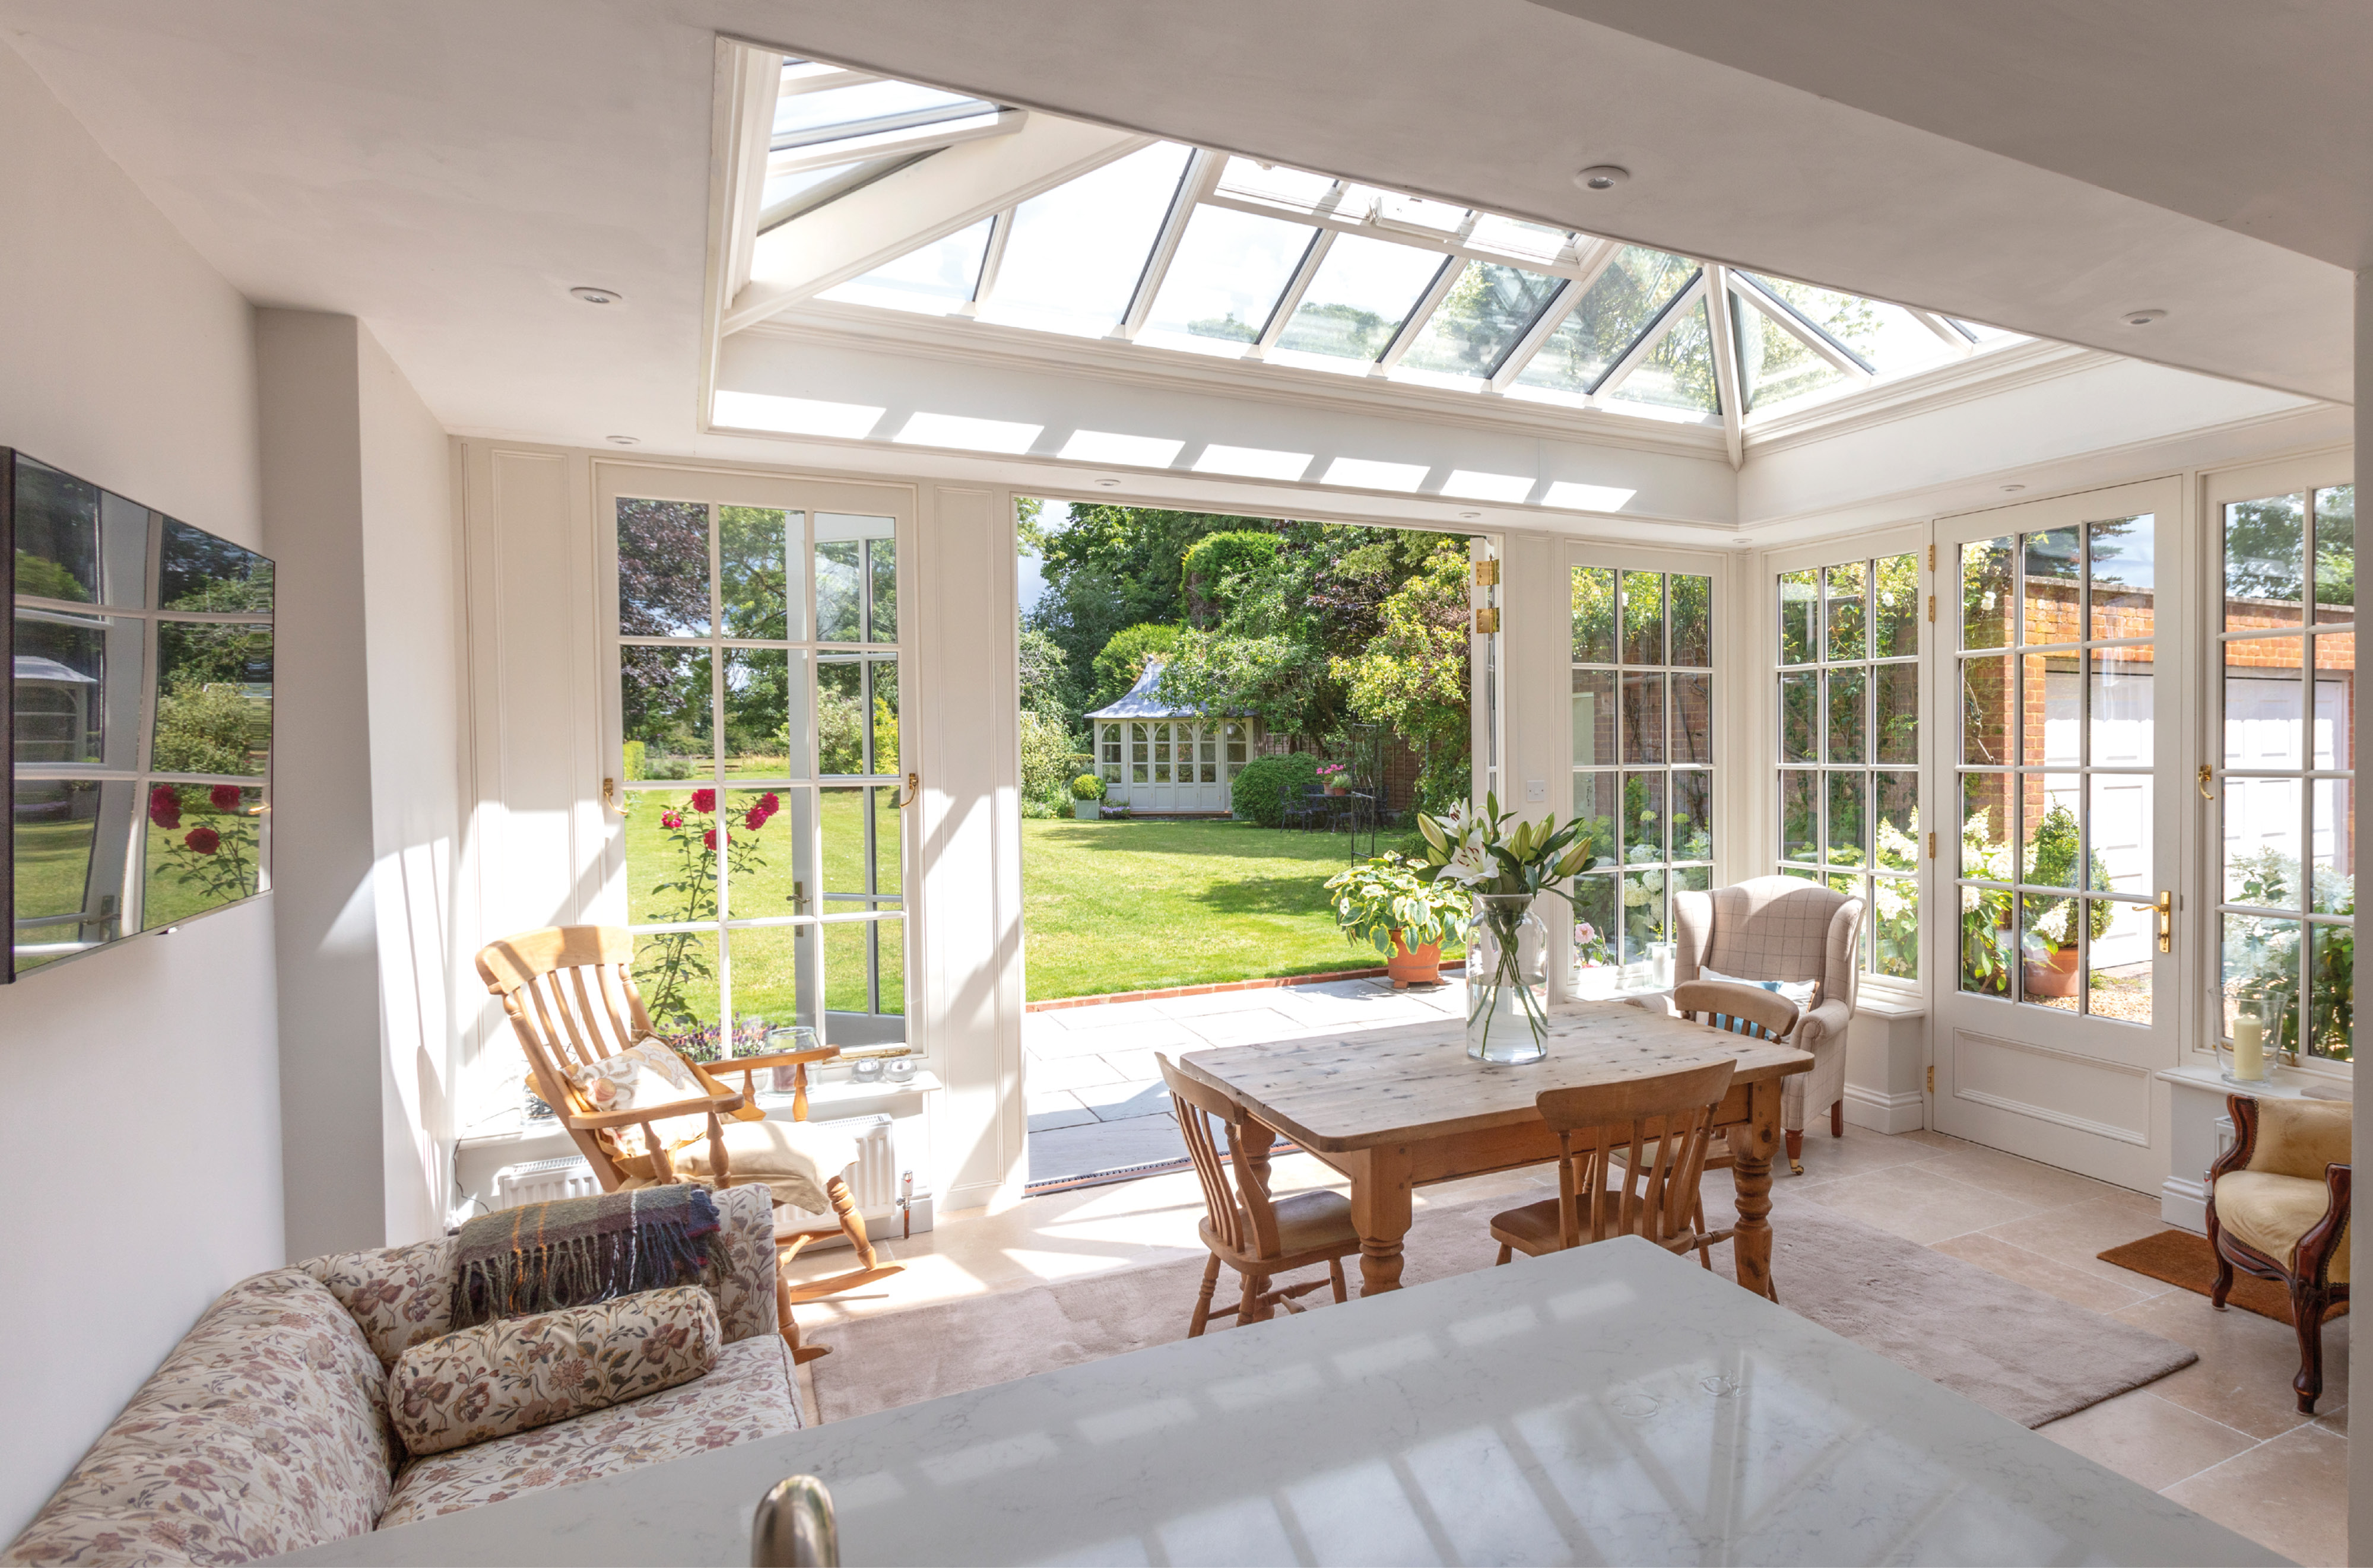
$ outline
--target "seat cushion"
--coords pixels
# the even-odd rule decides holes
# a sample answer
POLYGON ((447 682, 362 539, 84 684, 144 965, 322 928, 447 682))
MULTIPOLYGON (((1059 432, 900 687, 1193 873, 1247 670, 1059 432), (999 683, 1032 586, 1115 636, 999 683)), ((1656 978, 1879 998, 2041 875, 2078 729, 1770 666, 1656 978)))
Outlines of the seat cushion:
POLYGON ((378 1524, 383 1529, 524 1494, 798 1430, 801 1425, 786 1344, 771 1334, 726 1346, 710 1374, 691 1383, 570 1420, 411 1461, 396 1478, 392 1500, 378 1524))
POLYGON ((7 1562, 70 1562, 90 1568, 160 1563, 237 1563, 368 1532, 388 1503, 396 1454, 384 1412, 384 1373, 366 1336, 327 1289, 293 1266, 243 1280, 208 1308, 0 1559, 7 1562))
MULTIPOLYGON (((2290 1269, 2296 1269, 2295 1252, 2299 1239, 2324 1218, 2331 1201, 2324 1181, 2251 1169, 2228 1173, 2217 1178, 2215 1189, 2215 1217, 2219 1227, 2243 1244, 2290 1269)), ((2348 1282, 2348 1242, 2344 1229, 2329 1264, 2328 1280, 2334 1284, 2348 1282)))
POLYGON ((457 1237, 443 1236, 395 1248, 364 1250, 310 1258, 295 1265, 324 1286, 357 1323, 383 1366, 391 1369, 405 1349, 446 1334, 450 1326, 457 1237))
MULTIPOLYGON (((810 1212, 828 1214, 833 1211, 824 1186, 830 1177, 841 1176, 859 1156, 855 1140, 840 1129, 811 1123, 772 1119, 747 1121, 727 1118, 721 1126, 730 1176, 737 1182, 754 1181, 768 1187, 777 1200, 810 1212)), ((709 1144, 705 1137, 681 1150, 674 1158, 681 1173, 702 1178, 712 1176, 709 1144)))
POLYGON ((1350 1200, 1338 1192, 1321 1189, 1297 1194, 1276 1202, 1273 1208, 1279 1230, 1280 1251, 1289 1254, 1359 1246, 1359 1235, 1353 1223, 1350 1200))
POLYGON ((2247 1170, 2309 1179, 2321 1187, 2327 1164, 2352 1163, 2352 1106, 2346 1103, 2297 1099, 2267 1098, 2257 1101, 2258 1132, 2247 1170))

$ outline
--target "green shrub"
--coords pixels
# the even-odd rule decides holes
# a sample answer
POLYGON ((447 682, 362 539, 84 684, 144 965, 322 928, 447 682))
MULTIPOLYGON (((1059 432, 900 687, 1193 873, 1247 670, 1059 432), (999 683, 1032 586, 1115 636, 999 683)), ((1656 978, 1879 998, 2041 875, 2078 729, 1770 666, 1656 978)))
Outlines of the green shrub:
POLYGON ((647 779, 647 743, 641 740, 628 740, 624 743, 622 750, 623 777, 626 781, 647 779))
POLYGON ((1092 710, 1116 700, 1132 687, 1142 673, 1149 658, 1167 655, 1177 643, 1181 629, 1174 625, 1140 623, 1114 634, 1091 661, 1095 685, 1089 706, 1092 710))
POLYGON ((1082 774, 1071 780, 1070 794, 1075 801, 1089 802, 1103 800, 1106 791, 1105 783, 1094 774, 1082 774))
POLYGON ((268 712, 228 683, 206 683, 182 676, 159 696, 154 743, 154 766, 158 771, 236 776, 249 773, 251 750, 261 752, 268 712))
POLYGON ((1243 579, 1274 568, 1280 540, 1274 532, 1246 530, 1207 534, 1186 552, 1182 561, 1182 591, 1197 625, 1206 625, 1233 601, 1227 588, 1230 579, 1243 579))
POLYGON ((1308 753, 1258 758, 1246 765, 1235 779, 1232 794, 1234 814, 1267 827, 1280 826, 1286 804, 1303 796, 1316 780, 1317 759, 1308 753))
POLYGON ((1024 801, 1045 806, 1046 815, 1052 816, 1066 813, 1076 754, 1071 739, 1060 720, 1035 710, 1024 710, 1020 716, 1021 792, 1024 801))

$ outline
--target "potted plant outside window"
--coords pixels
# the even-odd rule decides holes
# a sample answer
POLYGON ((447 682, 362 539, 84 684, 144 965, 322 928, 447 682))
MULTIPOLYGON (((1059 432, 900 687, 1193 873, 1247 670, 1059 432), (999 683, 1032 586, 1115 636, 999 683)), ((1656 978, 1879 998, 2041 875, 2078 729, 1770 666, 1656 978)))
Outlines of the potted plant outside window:
MULTIPOLYGON (((2075 898, 2042 900, 2030 894, 2024 901, 2026 919, 2020 941, 2025 996, 2040 999, 2075 997, 2080 988, 2077 923, 2081 908, 2091 939, 2098 942, 2114 920, 2115 906, 2105 901, 2081 902, 2075 898)), ((2065 803, 2054 803, 2042 816, 2028 847, 2025 880, 2032 884, 2074 888, 2078 885, 2079 832, 2075 815, 2065 803)), ((2108 888, 2107 868, 2098 852, 2090 857, 2088 883, 2097 890, 2108 888)))
POLYGON ((1469 901, 1464 887, 1431 879, 1430 867, 1388 851, 1334 876, 1325 885, 1348 941, 1368 943, 1387 956, 1387 972, 1397 989, 1414 984, 1439 984, 1442 943, 1454 935, 1465 919, 1469 901))
POLYGON ((1101 802, 1105 792, 1105 784, 1097 775, 1082 774, 1071 780, 1070 790, 1073 799, 1075 820, 1096 821, 1101 817, 1101 802))
POLYGON ((1316 769, 1317 780, 1329 796, 1341 796, 1348 792, 1348 769, 1345 764, 1328 762, 1316 769))

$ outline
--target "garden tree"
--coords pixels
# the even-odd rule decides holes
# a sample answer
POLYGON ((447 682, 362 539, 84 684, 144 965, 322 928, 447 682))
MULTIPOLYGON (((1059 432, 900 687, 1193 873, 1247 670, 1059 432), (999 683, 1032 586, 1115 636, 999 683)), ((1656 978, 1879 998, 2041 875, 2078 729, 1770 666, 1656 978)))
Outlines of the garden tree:
POLYGON ((1273 569, 1279 549, 1279 535, 1269 532, 1241 530, 1206 535, 1185 554, 1182 570, 1182 587, 1188 624, 1198 627, 1214 625, 1224 614, 1243 584, 1273 569))
MULTIPOLYGON (((2227 509, 2225 529, 2226 591, 2227 597, 2298 603, 2304 599, 2300 559, 2304 542, 2304 509, 2298 497, 2280 497, 2238 504, 2227 509)), ((2354 494, 2352 486, 2319 491, 2314 575, 2317 603, 2327 605, 2354 605, 2354 494)))
POLYGON ((1067 715, 1077 708, 1078 700, 1067 654, 1052 637, 1036 626, 1023 626, 1019 635, 1019 691, 1022 710, 1046 715, 1060 724, 1068 723, 1067 715))
POLYGON ((1359 654, 1331 660, 1330 674, 1347 686, 1349 706, 1361 719, 1385 726, 1419 753, 1422 766, 1418 787, 1420 810, 1437 811, 1467 799, 1470 788, 1467 560, 1464 549, 1441 548, 1426 559, 1423 570, 1409 579, 1380 605, 1381 626, 1359 654))
POLYGON ((1083 711, 1093 711, 1124 696, 1142 674, 1149 658, 1170 655, 1181 638, 1179 626, 1150 623, 1131 626, 1115 634, 1094 655, 1092 666, 1095 680, 1083 711))
POLYGON ((1064 814, 1070 799, 1069 785, 1082 754, 1073 735, 1070 715, 1081 709, 1063 649, 1043 629, 1026 626, 1020 633, 1020 768, 1023 814, 1036 818, 1064 814))

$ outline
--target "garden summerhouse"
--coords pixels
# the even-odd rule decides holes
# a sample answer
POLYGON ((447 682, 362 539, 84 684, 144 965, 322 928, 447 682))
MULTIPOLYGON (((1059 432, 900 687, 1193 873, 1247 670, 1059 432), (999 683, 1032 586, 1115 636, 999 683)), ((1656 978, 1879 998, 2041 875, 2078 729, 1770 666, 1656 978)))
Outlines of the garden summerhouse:
POLYGON ((1151 659, 1135 685, 1120 699, 1086 716, 1094 728, 1097 772, 1106 787, 1106 801, 1145 813, 1225 813, 1233 811, 1233 782, 1253 755, 1260 721, 1251 717, 1214 717, 1163 700, 1159 691, 1163 661, 1151 659))

